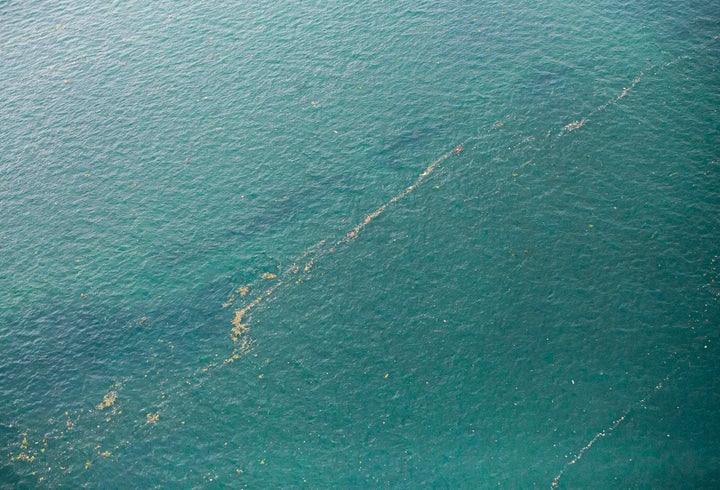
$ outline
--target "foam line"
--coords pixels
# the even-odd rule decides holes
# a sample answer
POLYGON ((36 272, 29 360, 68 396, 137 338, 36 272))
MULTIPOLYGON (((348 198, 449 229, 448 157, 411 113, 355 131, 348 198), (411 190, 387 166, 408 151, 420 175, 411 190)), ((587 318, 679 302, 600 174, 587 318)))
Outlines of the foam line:
POLYGON ((650 393, 641 399, 637 401, 618 418, 614 420, 611 424, 597 433, 581 448, 577 452, 573 457, 569 459, 553 479, 551 484, 551 488, 558 488, 561 479, 569 467, 577 463, 590 448, 600 439, 612 433, 625 421, 629 418, 630 414, 634 408, 640 407, 647 402, 658 392, 663 389, 664 385, 676 372, 679 368, 675 368, 672 373, 664 377, 662 381, 658 383, 650 393))

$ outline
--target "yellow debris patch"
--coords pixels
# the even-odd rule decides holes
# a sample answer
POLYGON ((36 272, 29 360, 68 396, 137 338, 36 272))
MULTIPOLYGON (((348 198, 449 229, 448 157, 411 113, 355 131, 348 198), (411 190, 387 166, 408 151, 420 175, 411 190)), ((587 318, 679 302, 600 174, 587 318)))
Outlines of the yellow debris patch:
POLYGON ((247 308, 235 310, 235 316, 231 322, 233 326, 230 336, 233 342, 237 342, 247 331, 248 329, 247 325, 242 323, 242 319, 244 315, 247 311, 247 308))
POLYGON ((222 303, 222 308, 226 308, 230 306, 233 302, 235 300, 235 296, 234 294, 230 296, 230 297, 226 302, 222 303))
POLYGON ((103 410, 113 405, 116 400, 118 395, 116 391, 111 391, 104 395, 102 402, 95 407, 99 410, 103 410))
POLYGON ((241 354, 237 351, 233 351, 232 355, 224 360, 223 363, 224 364, 228 364, 233 362, 238 359, 239 359, 240 355, 241 354))

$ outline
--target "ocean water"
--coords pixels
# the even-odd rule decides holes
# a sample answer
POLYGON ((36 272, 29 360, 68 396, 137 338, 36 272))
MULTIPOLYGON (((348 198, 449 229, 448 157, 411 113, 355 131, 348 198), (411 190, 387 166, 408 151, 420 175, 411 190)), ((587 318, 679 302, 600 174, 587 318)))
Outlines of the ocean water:
POLYGON ((720 361, 717 351, 720 284, 720 4, 700 0, 567 2, 409 2, 79 2, 0 1, 0 488, 422 488, 555 487, 708 488, 720 486, 720 361))

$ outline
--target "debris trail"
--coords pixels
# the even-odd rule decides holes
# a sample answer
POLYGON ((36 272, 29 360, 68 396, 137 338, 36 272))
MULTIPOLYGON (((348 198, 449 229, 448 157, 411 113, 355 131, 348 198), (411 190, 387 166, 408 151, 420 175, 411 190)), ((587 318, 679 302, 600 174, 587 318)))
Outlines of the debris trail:
MULTIPOLYGON (((372 212, 368 214, 351 230, 339 239, 326 247, 327 240, 323 240, 305 250, 296 260, 279 275, 277 281, 263 291, 244 307, 235 309, 232 322, 233 327, 230 332, 230 339, 239 345, 233 352, 231 358, 226 359, 226 363, 231 359, 249 350, 251 343, 247 318, 253 309, 273 296, 278 289, 287 284, 292 284, 289 280, 292 276, 300 275, 295 283, 299 282, 310 273, 316 260, 320 257, 334 253, 339 246, 346 244, 357 238, 360 233, 373 221, 384 213, 389 207, 405 198, 421 185, 429 175, 433 173, 437 166, 452 155, 458 155, 463 151, 466 144, 479 136, 475 135, 468 138, 430 163, 418 176, 413 183, 392 197, 372 212), (301 270, 299 266, 304 262, 301 270)), ((223 306, 231 304, 234 299, 233 295, 223 306)))
POLYGON ((600 439, 614 432, 624 421, 628 419, 633 409, 640 407, 651 399, 655 394, 663 389, 665 383, 667 383, 673 375, 677 372, 678 368, 674 368, 673 372, 664 377, 654 388, 652 391, 641 399, 637 401, 618 418, 614 420, 611 424, 596 434, 568 461, 565 464, 553 479, 551 484, 551 488, 558 488, 561 479, 569 467, 577 463, 590 448, 600 439))

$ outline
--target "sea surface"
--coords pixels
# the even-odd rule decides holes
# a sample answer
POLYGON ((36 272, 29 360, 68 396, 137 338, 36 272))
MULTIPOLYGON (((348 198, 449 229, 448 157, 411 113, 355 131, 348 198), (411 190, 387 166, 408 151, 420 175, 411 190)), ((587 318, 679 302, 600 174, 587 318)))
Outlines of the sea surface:
POLYGON ((0 488, 718 488, 720 481, 720 3, 704 0, 493 1, 91 1, 0 0, 0 488))

